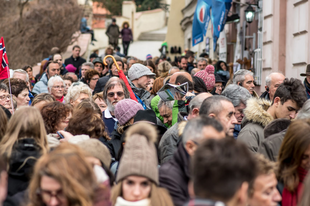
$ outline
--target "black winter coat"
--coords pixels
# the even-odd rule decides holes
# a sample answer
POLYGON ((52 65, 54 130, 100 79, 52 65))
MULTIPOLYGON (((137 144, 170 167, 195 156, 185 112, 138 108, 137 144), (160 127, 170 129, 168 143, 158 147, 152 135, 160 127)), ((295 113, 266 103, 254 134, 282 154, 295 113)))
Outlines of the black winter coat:
POLYGON ((86 60, 85 59, 81 57, 76 57, 78 58, 74 59, 73 56, 68 57, 70 58, 65 59, 64 65, 65 63, 66 67, 68 64, 72 64, 73 66, 77 68, 77 71, 76 69, 75 74, 79 76, 79 68, 82 64, 86 62, 86 60))
POLYGON ((109 75, 101 77, 97 82, 94 90, 94 94, 101 92, 102 92, 106 84, 111 77, 113 77, 112 72, 110 71, 109 75))

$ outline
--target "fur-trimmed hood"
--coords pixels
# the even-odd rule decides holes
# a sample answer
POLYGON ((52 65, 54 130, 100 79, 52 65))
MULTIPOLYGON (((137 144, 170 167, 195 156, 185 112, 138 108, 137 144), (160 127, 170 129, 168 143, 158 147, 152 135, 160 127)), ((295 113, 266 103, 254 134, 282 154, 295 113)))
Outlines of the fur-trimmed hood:
POLYGON ((244 110, 245 117, 244 118, 242 122, 242 128, 248 123, 250 122, 259 124, 263 127, 264 127, 270 123, 273 119, 273 118, 267 111, 270 106, 271 106, 271 102, 265 99, 252 98, 247 101, 247 106, 244 110))

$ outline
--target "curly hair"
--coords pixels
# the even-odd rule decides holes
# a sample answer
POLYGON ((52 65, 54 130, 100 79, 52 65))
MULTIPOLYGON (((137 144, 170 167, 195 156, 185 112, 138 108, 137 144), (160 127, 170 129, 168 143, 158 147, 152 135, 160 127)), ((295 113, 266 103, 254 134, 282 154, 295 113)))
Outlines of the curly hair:
MULTIPOLYGON (((28 89, 29 89, 25 81, 24 81, 20 79, 14 78, 10 78, 11 88, 11 94, 17 97, 18 97, 18 96, 23 90, 28 89)), ((2 82, 5 83, 9 89, 9 83, 7 79, 6 80, 2 82)))
POLYGON ((63 104, 57 101, 54 102, 51 102, 47 104, 42 108, 41 113, 42 116, 45 124, 45 127, 47 134, 54 133, 58 132, 56 126, 72 112, 72 108, 71 106, 67 104, 63 104))
POLYGON ((94 138, 99 139, 100 137, 104 137, 105 139, 110 140, 105 130, 105 125, 102 119, 101 118, 93 108, 86 108, 82 109, 75 109, 72 117, 69 122, 68 126, 65 131, 67 131, 74 135, 79 135, 84 134, 89 135, 90 138, 94 138))
POLYGON ((91 80, 93 76, 98 75, 99 77, 99 72, 97 70, 93 69, 90 69, 86 71, 85 74, 85 78, 84 76, 85 82, 89 83, 91 80))
POLYGON ((91 109, 96 113, 102 118, 102 113, 99 107, 93 100, 89 99, 85 99, 83 100, 78 104, 74 110, 74 112, 78 110, 91 109))

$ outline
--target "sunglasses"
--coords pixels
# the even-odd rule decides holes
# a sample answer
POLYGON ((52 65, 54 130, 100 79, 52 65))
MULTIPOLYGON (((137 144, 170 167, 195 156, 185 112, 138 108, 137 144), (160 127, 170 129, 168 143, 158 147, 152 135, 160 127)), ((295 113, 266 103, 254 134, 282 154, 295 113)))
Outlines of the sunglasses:
POLYGON ((125 92, 119 92, 113 93, 115 92, 110 92, 106 95, 111 98, 115 96, 116 93, 118 97, 123 97, 124 93, 125 92))

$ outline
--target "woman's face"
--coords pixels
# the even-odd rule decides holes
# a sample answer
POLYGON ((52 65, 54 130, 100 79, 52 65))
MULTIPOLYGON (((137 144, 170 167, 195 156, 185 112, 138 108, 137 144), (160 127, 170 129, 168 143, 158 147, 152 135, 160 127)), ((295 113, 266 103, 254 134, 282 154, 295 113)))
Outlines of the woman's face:
POLYGON ((33 76, 33 72, 31 68, 27 68, 26 71, 29 77, 30 80, 33 76))
POLYGON ((225 72, 227 69, 225 63, 222 62, 220 65, 220 66, 225 72))
POLYGON ((17 103, 17 107, 24 106, 28 106, 30 99, 28 95, 29 93, 27 88, 25 88, 16 98, 17 103))
POLYGON ((96 84, 99 79, 99 75, 94 75, 91 79, 89 83, 89 87, 93 90, 95 89, 96 84))
POLYGON ((301 164, 300 166, 304 169, 308 171, 310 168, 310 144, 307 149, 304 153, 302 157, 301 164))
POLYGON ((68 202, 66 196, 63 194, 62 187, 58 181, 53 178, 47 176, 43 176, 41 179, 40 184, 40 194, 43 202, 48 206, 68 206, 68 202))
POLYGON ((124 24, 124 28, 128 28, 128 24, 124 24))
POLYGON ((146 90, 150 92, 151 92, 152 88, 153 88, 154 80, 152 77, 150 80, 150 83, 148 85, 146 90))
POLYGON ((71 111, 66 118, 62 119, 56 127, 57 131, 62 130, 64 130, 68 125, 70 118, 71 120, 72 115, 71 111))
POLYGON ((128 201, 133 202, 138 201, 149 198, 151 190, 151 181, 144 177, 136 176, 127 176, 129 177, 125 178, 122 184, 122 190, 123 198, 128 201))
POLYGON ((97 98, 94 102, 97 104, 101 111, 102 112, 104 112, 106 110, 107 106, 104 100, 103 100, 99 98, 97 98))
POLYGON ((151 66, 147 66, 145 67, 149 68, 152 73, 154 73, 153 68, 151 66))

